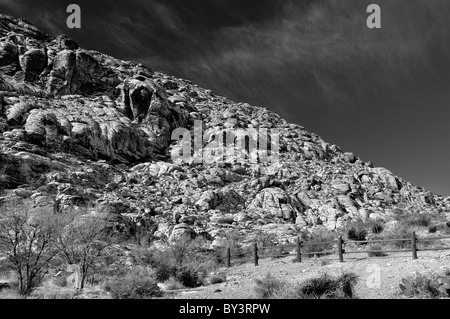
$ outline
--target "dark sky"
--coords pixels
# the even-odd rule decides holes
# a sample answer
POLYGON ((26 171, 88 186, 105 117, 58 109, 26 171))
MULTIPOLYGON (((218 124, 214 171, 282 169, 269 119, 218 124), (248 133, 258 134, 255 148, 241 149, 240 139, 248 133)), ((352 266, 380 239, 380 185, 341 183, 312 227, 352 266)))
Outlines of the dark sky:
POLYGON ((337 144, 345 151, 352 151, 364 160, 372 160, 376 166, 383 166, 409 181, 442 195, 450 195, 450 108, 450 0, 228 0, 130 0, 124 1, 102 0, 0 0, 0 12, 23 17, 51 35, 64 33, 72 37, 83 47, 100 51, 122 59, 142 62, 157 70, 188 79, 232 100, 268 107, 291 122, 297 123, 318 134, 328 142, 337 144), (82 10, 82 29, 72 31, 66 27, 66 9, 69 3, 79 4, 82 10), (382 9, 382 29, 371 30, 366 27, 366 8, 369 3, 378 3, 382 9))

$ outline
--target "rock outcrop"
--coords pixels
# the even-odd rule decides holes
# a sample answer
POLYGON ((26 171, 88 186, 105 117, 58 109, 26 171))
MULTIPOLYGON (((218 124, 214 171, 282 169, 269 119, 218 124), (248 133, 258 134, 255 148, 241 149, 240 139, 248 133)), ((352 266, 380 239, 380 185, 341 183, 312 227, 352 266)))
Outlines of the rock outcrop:
MULTIPOLYGON (((330 229, 340 228, 348 220, 363 218, 385 218, 397 210, 419 210, 445 214, 450 208, 450 200, 415 186, 390 172, 326 142, 317 135, 296 124, 291 124, 267 109, 228 100, 187 81, 160 73, 140 64, 119 60, 101 53, 80 48, 76 42, 65 36, 52 39, 24 21, 0 14, 0 203, 14 197, 32 200, 37 204, 47 201, 56 201, 58 208, 95 203, 109 215, 113 230, 132 236, 143 229, 158 238, 174 239, 201 234, 214 240, 232 230, 237 230, 249 240, 256 231, 273 232, 282 239, 290 240, 303 230, 315 225, 323 225, 330 229), (279 135, 278 163, 221 161, 204 163, 188 162, 174 163, 170 155, 175 150, 181 150, 189 140, 172 140, 172 132, 180 127, 194 134, 194 121, 202 121, 201 129, 209 134, 199 142, 203 148, 215 139, 211 136, 237 130, 276 129, 279 135)), ((245 159, 262 154, 250 150, 240 149, 245 159)), ((258 133, 244 142, 250 145, 262 136, 258 133)), ((224 154, 211 152, 218 159, 224 154)))

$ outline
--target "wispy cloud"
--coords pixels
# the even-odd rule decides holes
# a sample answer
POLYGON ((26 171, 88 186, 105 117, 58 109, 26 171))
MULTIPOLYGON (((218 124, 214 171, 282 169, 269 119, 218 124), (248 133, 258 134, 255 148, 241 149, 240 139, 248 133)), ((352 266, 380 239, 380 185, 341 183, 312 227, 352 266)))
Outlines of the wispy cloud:
MULTIPOLYGON (((414 85, 416 80, 439 74, 443 66, 448 67, 450 42, 444 40, 450 37, 450 22, 447 18, 450 13, 450 3, 444 0, 428 1, 379 1, 383 10, 383 28, 379 30, 370 30, 365 26, 367 15, 365 11, 370 1, 331 0, 316 2, 305 11, 303 7, 297 6, 293 1, 286 4, 282 12, 267 24, 247 25, 222 29, 212 42, 212 49, 199 55, 195 62, 189 61, 185 66, 185 72, 196 78, 201 76, 210 75, 207 82, 216 87, 223 87, 223 83, 235 83, 236 87, 231 87, 229 92, 239 92, 239 87, 246 91, 252 84, 272 87, 275 90, 287 91, 296 96, 301 107, 337 107, 345 104, 348 111, 361 100, 376 94, 392 93, 407 85, 414 85)), ((261 98, 271 102, 271 91, 254 90, 256 94, 266 94, 261 98)))
POLYGON ((0 11, 26 18, 52 34, 65 33, 77 40, 82 47, 98 50, 123 59, 140 61, 157 70, 189 79, 200 85, 232 99, 271 108, 287 119, 322 135, 326 140, 337 144, 408 177, 417 177, 417 183, 427 186, 435 185, 443 193, 448 193, 450 149, 442 146, 449 143, 443 137, 447 128, 450 73, 450 0, 376 0, 382 9, 382 30, 370 30, 366 27, 367 7, 373 0, 237 0, 132 0, 124 1, 102 0, 76 0, 82 9, 82 30, 67 30, 65 8, 74 0, 0 0, 0 11), (428 169, 417 169, 425 165, 428 169))

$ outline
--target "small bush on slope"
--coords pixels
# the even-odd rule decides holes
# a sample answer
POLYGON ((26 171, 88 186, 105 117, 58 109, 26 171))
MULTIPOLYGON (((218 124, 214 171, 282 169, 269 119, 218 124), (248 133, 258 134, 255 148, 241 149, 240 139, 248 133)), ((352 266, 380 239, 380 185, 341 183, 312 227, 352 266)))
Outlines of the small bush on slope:
POLYGON ((397 241, 391 244, 392 245, 397 248, 404 249, 410 249, 412 245, 410 239, 412 235, 413 230, 409 227, 399 223, 399 224, 394 227, 394 228, 384 232, 379 237, 378 235, 377 239, 391 240, 389 239, 407 239, 403 241, 397 241))
POLYGON ((346 299, 355 299, 354 285, 355 285, 358 279, 357 275, 353 273, 344 273, 337 277, 332 277, 326 274, 321 275, 320 277, 309 279, 297 285, 293 285, 278 279, 269 274, 267 274, 265 278, 255 280, 256 284, 255 291, 257 298, 262 299, 346 299))
POLYGON ((256 286, 254 288, 257 298, 262 299, 270 299, 275 297, 281 290, 283 288, 287 285, 287 283, 274 277, 274 276, 269 273, 263 278, 261 279, 255 279, 256 286))
POLYGON ((114 299, 148 299, 154 297, 160 297, 162 294, 157 284, 153 271, 140 266, 134 268, 127 274, 124 277, 118 278, 108 283, 105 290, 109 291, 114 299))
POLYGON ((324 274, 317 278, 310 279, 300 284, 296 289, 296 293, 299 299, 355 299, 354 286, 358 279, 357 275, 353 273, 343 273, 343 274, 335 278, 328 275, 324 274))
POLYGON ((371 245, 373 246, 369 246, 367 250, 369 250, 368 255, 370 257, 380 257, 387 256, 387 254, 383 252, 383 250, 381 246, 379 245, 371 245))
POLYGON ((196 240, 185 240, 187 241, 173 243, 165 247, 156 248, 156 247, 138 249, 132 253, 137 265, 150 266, 154 271, 157 280, 163 282, 172 277, 186 287, 191 288, 201 286, 206 275, 217 266, 217 261, 214 255, 209 251, 204 249, 202 241, 196 240))
MULTIPOLYGON (((303 244, 302 249, 302 253, 310 253, 317 252, 316 256, 320 257, 325 254, 324 252, 329 251, 333 248, 334 244, 329 242, 335 241, 337 236, 334 232, 330 231, 323 227, 318 227, 314 229, 308 234, 304 233, 301 235, 303 244)), ((312 257, 312 254, 307 256, 312 257)))
POLYGON ((347 238, 350 240, 358 241, 362 241, 366 240, 366 237, 368 233, 366 229, 366 226, 363 221, 354 221, 348 226, 347 233, 347 238))
POLYGON ((414 214, 410 215, 410 214, 404 216, 398 221, 401 223, 405 225, 405 226, 414 227, 428 227, 431 225, 433 217, 431 214, 427 213, 421 213, 419 214, 414 214))
POLYGON ((417 272, 416 272, 415 276, 410 276, 402 279, 402 281, 399 286, 402 294, 409 297, 426 298, 435 298, 450 297, 450 278, 447 270, 444 275, 440 275, 436 273, 431 273, 423 275, 417 272))

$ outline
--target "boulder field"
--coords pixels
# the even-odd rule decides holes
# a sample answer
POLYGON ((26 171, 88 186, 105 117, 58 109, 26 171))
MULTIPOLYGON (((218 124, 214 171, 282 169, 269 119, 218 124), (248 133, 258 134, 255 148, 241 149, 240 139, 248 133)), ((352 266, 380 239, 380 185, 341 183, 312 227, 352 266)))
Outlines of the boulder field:
POLYGON ((80 48, 76 42, 63 35, 53 39, 25 21, 0 14, 0 204, 14 198, 30 200, 36 205, 53 201, 58 209, 70 206, 94 205, 92 209, 103 210, 117 225, 117 230, 130 237, 143 230, 161 241, 188 234, 193 237, 201 235, 218 244, 230 230, 240 231, 249 242, 254 234, 261 231, 275 234, 282 241, 291 242, 300 231, 322 224, 331 230, 341 227, 348 221, 361 218, 387 219, 399 210, 410 212, 428 211, 445 214, 450 208, 450 200, 413 185, 385 169, 361 160, 354 154, 328 143, 299 125, 290 123, 266 108, 230 101, 186 80, 167 75, 140 64, 120 60, 95 51, 80 48), (276 129, 279 134, 279 159, 278 163, 238 162, 228 161, 213 163, 173 162, 171 152, 182 147, 182 140, 172 140, 172 132, 179 127, 193 130, 194 121, 202 121, 203 129, 218 132, 229 129, 276 129))

